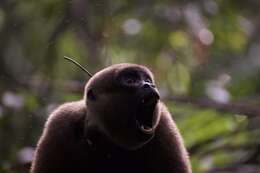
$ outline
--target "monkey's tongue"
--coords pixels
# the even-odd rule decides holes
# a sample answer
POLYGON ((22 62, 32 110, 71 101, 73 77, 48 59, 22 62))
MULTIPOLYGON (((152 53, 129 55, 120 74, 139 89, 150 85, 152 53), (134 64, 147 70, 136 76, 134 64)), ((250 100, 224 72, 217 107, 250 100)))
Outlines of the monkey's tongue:
POLYGON ((154 129, 148 126, 142 125, 140 129, 141 129, 141 131, 147 134, 152 134, 154 130, 154 129))
POLYGON ((147 134, 151 134, 155 131, 154 130, 152 127, 142 124, 137 120, 136 121, 138 127, 143 133, 147 134))

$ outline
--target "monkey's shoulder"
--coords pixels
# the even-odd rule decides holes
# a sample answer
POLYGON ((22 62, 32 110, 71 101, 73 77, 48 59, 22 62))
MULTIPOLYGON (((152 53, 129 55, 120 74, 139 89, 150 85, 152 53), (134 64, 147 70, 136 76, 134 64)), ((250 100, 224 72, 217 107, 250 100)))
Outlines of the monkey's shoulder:
POLYGON ((154 144, 154 146, 162 145, 165 149, 170 148, 169 145, 173 145, 172 147, 176 146, 174 145, 182 146, 183 144, 182 138, 180 135, 179 129, 178 128, 174 120, 172 115, 169 111, 165 104, 162 102, 159 103, 160 109, 160 120, 157 127, 155 131, 155 135, 153 139, 151 140, 151 144, 154 144))
POLYGON ((69 133, 67 132, 73 130, 82 126, 83 126, 84 121, 86 114, 86 106, 84 101, 82 99, 81 101, 77 101, 73 102, 65 103, 61 105, 52 112, 49 117, 46 123, 45 124, 45 131, 51 133, 69 133))

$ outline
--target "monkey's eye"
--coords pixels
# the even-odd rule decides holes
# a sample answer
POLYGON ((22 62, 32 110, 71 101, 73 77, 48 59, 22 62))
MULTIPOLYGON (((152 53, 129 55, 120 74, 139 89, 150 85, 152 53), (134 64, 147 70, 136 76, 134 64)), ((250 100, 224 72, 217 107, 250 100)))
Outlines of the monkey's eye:
POLYGON ((123 85, 123 86, 132 88, 137 87, 141 84, 141 78, 140 74, 137 73, 139 72, 133 71, 125 71, 121 73, 118 78, 121 85, 123 85))
POLYGON ((122 80, 122 84, 126 86, 133 87, 134 87, 140 84, 140 78, 139 80, 138 76, 132 75, 127 75, 123 77, 122 80))
POLYGON ((127 78, 126 80, 125 78, 125 83, 129 85, 131 85, 135 83, 136 83, 136 79, 131 78, 127 78))

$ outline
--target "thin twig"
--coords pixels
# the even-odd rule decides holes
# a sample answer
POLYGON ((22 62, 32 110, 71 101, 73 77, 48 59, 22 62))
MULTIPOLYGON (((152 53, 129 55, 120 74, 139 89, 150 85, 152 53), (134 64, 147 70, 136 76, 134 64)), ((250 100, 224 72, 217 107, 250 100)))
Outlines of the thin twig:
POLYGON ((64 60, 65 59, 73 63, 80 68, 90 76, 88 77, 92 77, 93 76, 89 71, 76 61, 73 59, 66 56, 64 56, 64 60))

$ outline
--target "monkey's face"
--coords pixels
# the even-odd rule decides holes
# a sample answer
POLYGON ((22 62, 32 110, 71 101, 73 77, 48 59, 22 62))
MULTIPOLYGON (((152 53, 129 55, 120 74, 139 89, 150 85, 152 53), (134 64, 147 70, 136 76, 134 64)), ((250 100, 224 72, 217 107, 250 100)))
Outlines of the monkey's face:
POLYGON ((159 107, 158 100, 159 102, 159 93, 155 86, 152 74, 147 68, 136 65, 122 64, 124 65, 115 65, 98 73, 91 79, 87 85, 86 90, 87 109, 93 119, 104 133, 115 143, 120 146, 129 149, 135 149, 140 147, 149 141, 153 136, 160 118, 159 107))

